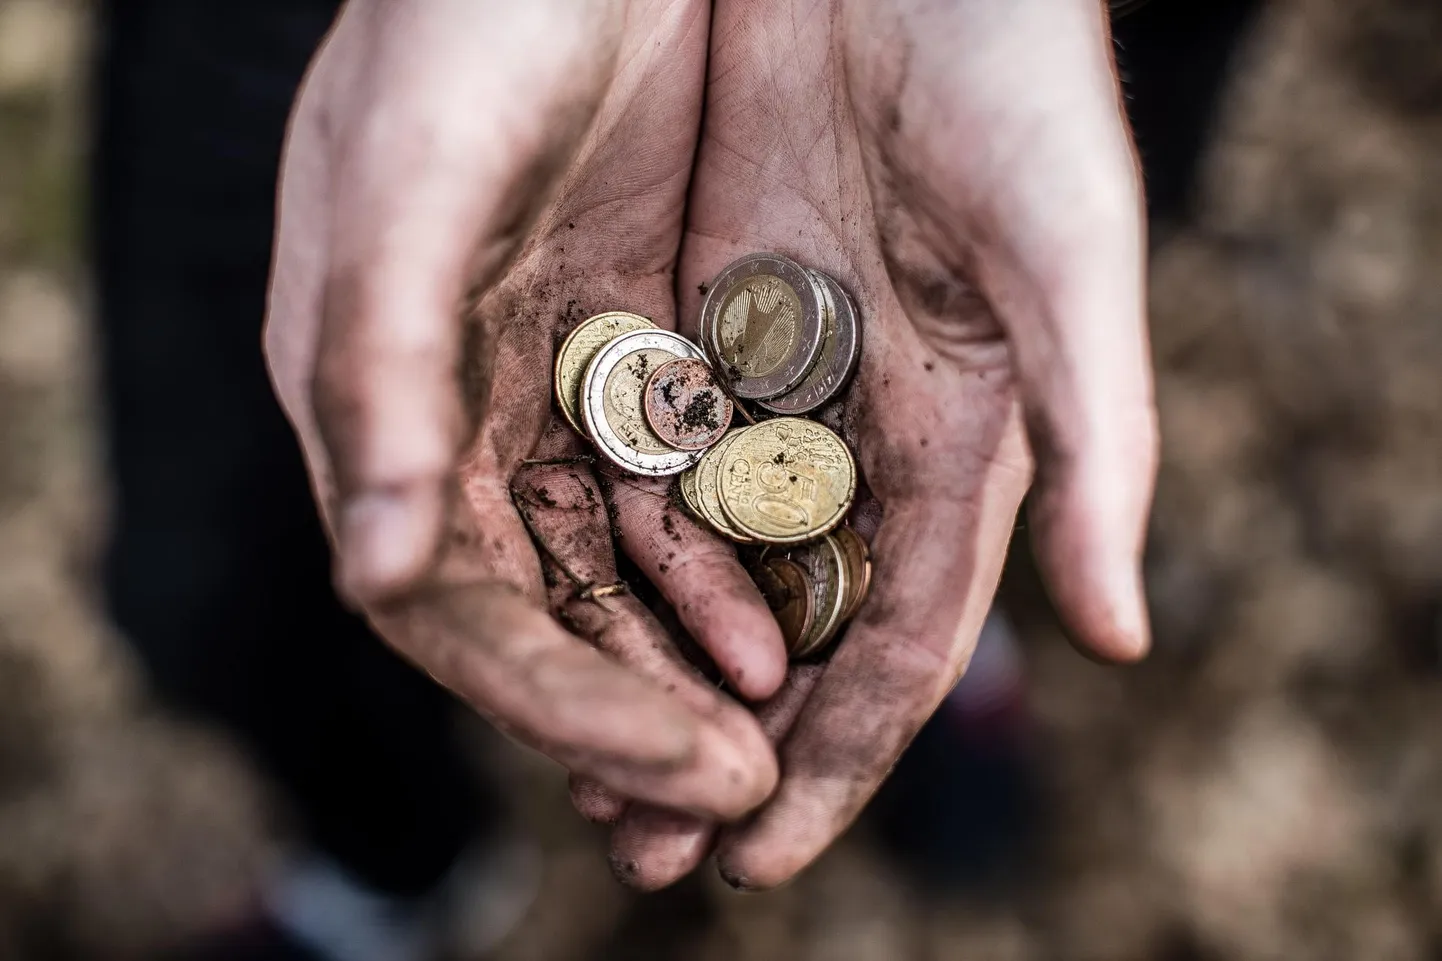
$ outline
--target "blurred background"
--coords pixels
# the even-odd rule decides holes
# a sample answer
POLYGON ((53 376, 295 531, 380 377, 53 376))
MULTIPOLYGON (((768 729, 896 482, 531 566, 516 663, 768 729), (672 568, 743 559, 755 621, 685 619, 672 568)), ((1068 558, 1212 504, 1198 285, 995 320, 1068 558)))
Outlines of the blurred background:
MULTIPOLYGON (((658 896, 631 895, 609 878, 603 832, 572 815, 561 773, 456 717, 466 761, 498 787, 509 839, 524 838, 528 854, 470 884, 477 897, 517 903, 520 918, 494 952, 515 961, 615 959, 1149 961, 1442 958, 1442 4, 1434 0, 1275 0, 1269 3, 1155 0, 1117 30, 1153 204, 1152 320, 1164 447, 1148 563, 1158 650, 1141 668, 1097 668, 1071 652, 1053 624, 1019 538, 979 673, 928 729, 865 820, 816 867, 782 892, 740 897, 706 874, 658 896)), ((0 0, 0 959, 149 959, 250 922, 262 893, 315 832, 248 741, 162 693, 106 597, 146 556, 106 554, 117 523, 115 345, 111 301, 124 299, 123 219, 146 221, 152 211, 126 191, 125 168, 144 161, 104 143, 166 121, 207 144, 206 131, 257 131, 253 164, 272 164, 279 126, 289 91, 285 81, 197 62, 197 84, 260 85, 263 111, 237 98, 138 122, 134 106, 175 81, 142 77, 166 7, 207 10, 207 4, 115 2, 109 22, 86 0, 0 0), (133 23, 129 68, 116 72, 120 23, 133 23), (135 83, 132 101, 109 101, 117 77, 135 83)), ((199 212, 216 238, 244 232, 260 214, 247 193, 199 212)), ((183 434, 154 436, 181 482, 216 465, 189 463, 183 434)), ((309 47, 287 39, 283 61, 297 72, 309 47)), ((197 181, 197 168, 164 149, 153 153, 197 181)), ((187 520, 196 544, 228 536, 187 520)), ((255 145, 217 143, 221 159, 255 145)))

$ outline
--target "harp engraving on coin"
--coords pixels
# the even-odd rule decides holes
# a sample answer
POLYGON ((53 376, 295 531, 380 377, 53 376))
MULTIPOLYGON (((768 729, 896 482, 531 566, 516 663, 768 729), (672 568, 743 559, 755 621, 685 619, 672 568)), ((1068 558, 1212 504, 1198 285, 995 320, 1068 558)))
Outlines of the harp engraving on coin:
POLYGON ((726 306, 721 318, 720 333, 726 361, 734 365, 743 376, 758 377, 772 373, 787 361, 795 347, 798 331, 799 301, 795 292, 778 278, 764 275, 747 283, 726 306))

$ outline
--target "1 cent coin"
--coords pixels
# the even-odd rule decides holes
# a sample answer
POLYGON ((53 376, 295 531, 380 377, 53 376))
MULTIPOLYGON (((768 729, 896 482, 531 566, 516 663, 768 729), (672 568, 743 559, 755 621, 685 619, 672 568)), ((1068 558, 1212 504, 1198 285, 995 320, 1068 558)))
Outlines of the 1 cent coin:
POLYGON ((733 403, 716 381, 709 365, 700 360, 684 358, 665 363, 656 369, 645 386, 645 418, 655 434, 672 447, 683 450, 703 450, 712 446, 724 436, 732 419, 733 403))

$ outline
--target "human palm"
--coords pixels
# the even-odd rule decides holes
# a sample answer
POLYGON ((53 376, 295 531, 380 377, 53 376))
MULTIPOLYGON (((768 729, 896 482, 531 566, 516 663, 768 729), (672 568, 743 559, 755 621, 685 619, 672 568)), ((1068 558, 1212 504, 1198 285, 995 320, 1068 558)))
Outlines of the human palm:
MULTIPOLYGON (((1134 660, 1148 644, 1136 567, 1152 480, 1155 443, 1143 322, 1141 209, 1134 161, 1120 106, 1102 8, 1095 0, 958 0, 954 4, 715 0, 705 121, 680 268, 683 320, 698 316, 698 287, 738 254, 774 249, 833 274, 853 293, 864 319, 864 354, 846 399, 819 413, 852 443, 874 502, 860 506, 858 524, 871 532, 875 571, 871 595, 828 665, 795 668, 783 692, 759 713, 780 748, 782 785, 756 819, 722 837, 718 855, 723 874, 739 886, 763 887, 784 881, 820 853, 854 818, 916 731, 964 670, 993 594, 1019 505, 1038 467, 1033 519, 1039 559, 1059 609, 1081 647, 1107 659, 1134 660)), ((639 807, 618 824, 612 857, 623 875, 641 886, 661 886, 691 869, 708 850, 712 830, 702 822, 639 807)))
MULTIPOLYGON (((579 444, 550 404, 551 363, 559 338, 587 313, 622 307, 674 326, 674 274, 699 123, 709 10, 704 0, 556 1, 503 5, 441 0, 397 4, 352 0, 317 58, 297 106, 286 154, 266 349, 279 394, 302 439, 319 498, 337 540, 342 585, 392 645, 501 726, 609 788, 683 810, 733 818, 756 806, 775 785, 774 755, 752 717, 688 671, 651 613, 617 585, 611 518, 579 444), (541 613, 549 606, 572 633, 541 613)), ((661 569, 683 622, 709 650, 738 691, 764 697, 780 683, 785 660, 779 630, 729 550, 679 517, 655 485, 617 480, 614 521, 644 568, 661 569)))

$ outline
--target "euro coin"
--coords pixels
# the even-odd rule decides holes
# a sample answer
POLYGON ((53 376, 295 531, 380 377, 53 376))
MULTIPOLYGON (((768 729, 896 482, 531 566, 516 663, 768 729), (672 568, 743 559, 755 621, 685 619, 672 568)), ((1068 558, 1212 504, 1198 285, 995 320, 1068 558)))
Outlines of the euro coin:
POLYGON ((851 527, 841 526, 831 533, 840 549, 847 568, 850 592, 842 620, 849 620, 854 617, 864 601, 869 591, 872 571, 869 548, 864 540, 851 527))
POLYGON ((718 491, 722 513, 741 534, 767 543, 784 544, 797 543, 823 535, 841 522, 855 497, 856 465, 847 447, 835 433, 817 422, 784 416, 746 428, 724 452, 718 454, 718 491))
POLYGON ((722 508, 719 491, 719 474, 721 459, 730 445, 751 428, 743 428, 730 432, 704 454, 695 471, 698 513, 711 527, 724 536, 739 543, 753 543, 755 539, 733 527, 722 508))
POLYGON ((835 279, 819 271, 812 271, 826 295, 826 328, 818 360, 812 369, 797 387, 778 397, 757 401, 761 406, 773 412, 783 414, 801 414, 817 409, 838 395, 845 386, 856 368, 861 348, 860 318, 850 297, 835 279))
POLYGON ((818 358, 824 331, 824 294, 820 282, 806 268, 778 254, 752 254, 731 264, 716 278, 703 305, 701 324, 702 342, 735 396, 745 399, 776 397, 801 383, 818 358))
POLYGON ((767 559, 752 571, 753 578, 781 628, 788 652, 794 655, 812 626, 815 612, 812 587, 804 570, 793 561, 780 557, 767 559))
POLYGON ((734 408, 732 401, 717 383, 708 364, 701 360, 682 358, 665 363, 654 371, 646 385, 644 393, 644 412, 648 424, 656 435, 672 447, 683 450, 703 450, 715 444, 729 428, 734 408))
POLYGON ((705 520, 699 509, 697 488, 696 481, 698 465, 680 474, 678 480, 678 485, 682 500, 689 512, 698 519, 705 520))
POLYGON ((613 311, 595 315, 582 322, 565 339, 556 353, 553 380, 556 401, 566 419, 577 433, 585 433, 581 411, 581 389, 584 375, 590 363, 604 345, 619 335, 636 330, 656 328, 650 320, 637 314, 621 311, 613 311))
POLYGON ((653 329, 634 331, 620 335, 601 348, 589 366, 583 379, 583 424, 599 451, 628 472, 652 476, 664 476, 678 473, 692 466, 700 459, 702 452, 678 450, 666 443, 652 431, 644 415, 644 389, 654 369, 678 357, 701 359, 700 350, 684 338, 670 331, 653 329))
POLYGON ((845 561, 838 546, 832 537, 825 538, 792 550, 787 558, 802 568, 812 589, 812 595, 815 611, 810 629, 802 638, 793 654, 796 658, 804 658, 819 652, 834 637, 842 622, 849 590, 845 561))

